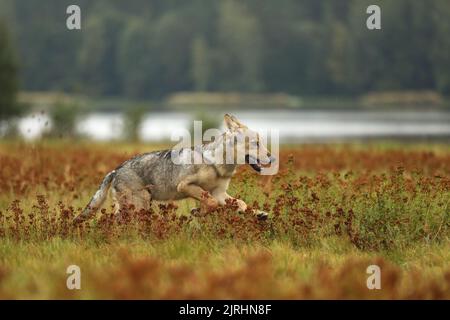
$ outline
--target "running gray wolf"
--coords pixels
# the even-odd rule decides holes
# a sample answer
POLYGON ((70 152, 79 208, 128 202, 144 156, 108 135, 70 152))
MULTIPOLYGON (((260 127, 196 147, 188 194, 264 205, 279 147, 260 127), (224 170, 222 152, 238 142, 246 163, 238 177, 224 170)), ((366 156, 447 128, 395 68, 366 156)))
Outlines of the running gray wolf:
MULTIPOLYGON (((122 210, 132 207, 136 210, 149 210, 152 200, 161 201, 168 201, 184 199, 189 197, 200 201, 200 208, 191 210, 191 214, 204 215, 214 210, 219 206, 225 205, 227 200, 234 200, 227 192, 230 181, 234 174, 239 163, 236 158, 239 153, 245 155, 243 164, 249 164, 255 171, 260 172, 263 166, 272 163, 276 160, 263 144, 258 134, 247 127, 233 116, 226 114, 224 120, 227 130, 213 141, 199 146, 177 150, 178 154, 191 156, 197 154, 208 159, 198 164, 185 163, 175 164, 173 150, 156 151, 139 155, 126 161, 105 176, 100 186, 82 213, 74 219, 74 223, 80 223, 92 217, 105 201, 108 191, 110 189, 116 214, 119 220, 122 210), (230 162, 230 154, 224 154, 222 161, 216 161, 210 156, 219 150, 223 151, 224 146, 228 146, 232 149, 230 162)), ((247 205, 242 199, 235 199, 239 212, 247 212, 247 205)), ((258 210, 251 211, 260 219, 267 219, 268 213, 258 210)))

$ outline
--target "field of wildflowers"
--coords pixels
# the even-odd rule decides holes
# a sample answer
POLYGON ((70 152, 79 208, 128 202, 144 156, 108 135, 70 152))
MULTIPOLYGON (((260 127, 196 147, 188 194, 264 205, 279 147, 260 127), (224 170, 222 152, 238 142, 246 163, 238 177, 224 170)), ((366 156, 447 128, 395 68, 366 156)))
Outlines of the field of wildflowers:
POLYGON ((195 298, 340 299, 450 299, 450 148, 444 144, 397 144, 387 143, 286 146, 281 147, 279 174, 272 176, 260 176, 243 166, 232 180, 230 193, 257 208, 270 212, 270 219, 261 222, 250 214, 236 214, 236 203, 230 203, 205 217, 192 217, 189 210, 197 204, 192 200, 170 203, 153 203, 151 211, 130 213, 122 222, 115 221, 109 201, 94 219, 79 226, 73 226, 70 221, 87 203, 105 174, 134 154, 165 147, 121 143, 99 144, 65 141, 44 141, 34 144, 11 141, 0 142, 0 298, 63 298, 174 299, 195 298), (81 290, 69 290, 66 286, 66 267, 73 264, 81 268, 81 290), (381 290, 368 290, 366 267, 374 264, 381 268, 381 290))

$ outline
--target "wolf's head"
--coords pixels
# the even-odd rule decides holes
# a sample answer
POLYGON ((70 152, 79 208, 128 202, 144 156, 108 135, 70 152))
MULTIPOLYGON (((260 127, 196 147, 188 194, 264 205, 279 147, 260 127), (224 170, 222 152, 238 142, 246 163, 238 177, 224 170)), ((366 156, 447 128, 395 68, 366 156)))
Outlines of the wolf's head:
POLYGON ((259 134, 255 131, 251 130, 232 115, 226 114, 224 117, 225 124, 228 129, 225 136, 225 141, 228 147, 232 149, 232 156, 234 163, 241 164, 242 157, 246 164, 249 164, 256 172, 261 172, 262 166, 269 165, 276 160, 271 154, 264 144, 264 143, 259 134))

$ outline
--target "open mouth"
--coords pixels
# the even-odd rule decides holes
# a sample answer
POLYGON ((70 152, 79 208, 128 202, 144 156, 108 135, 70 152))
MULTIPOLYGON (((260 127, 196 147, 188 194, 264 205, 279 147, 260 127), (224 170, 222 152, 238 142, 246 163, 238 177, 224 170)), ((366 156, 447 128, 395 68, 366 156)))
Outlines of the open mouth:
POLYGON ((261 165, 260 160, 252 156, 248 155, 246 155, 245 158, 246 163, 250 165, 255 171, 260 172, 261 172, 261 165))

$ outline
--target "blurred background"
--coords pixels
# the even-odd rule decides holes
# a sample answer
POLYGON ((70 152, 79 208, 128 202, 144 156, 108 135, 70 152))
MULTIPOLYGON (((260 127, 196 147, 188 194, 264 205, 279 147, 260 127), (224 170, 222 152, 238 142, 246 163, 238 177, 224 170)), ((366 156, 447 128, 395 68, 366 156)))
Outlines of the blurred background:
POLYGON ((438 139, 450 142, 450 4, 449 0, 397 0, 393 1, 359 0, 227 0, 219 1, 197 0, 79 0, 75 1, 57 0, 28 1, 24 0, 0 0, 0 136, 33 139, 44 137, 67 137, 81 139, 167 141, 175 129, 191 127, 193 119, 204 120, 204 128, 220 126, 223 113, 232 112, 254 129, 278 129, 283 143, 357 139, 390 138, 416 140, 438 139), (71 3, 81 7, 81 30, 68 30, 66 26, 66 9, 71 3), (366 9, 371 3, 381 6, 381 30, 368 30, 366 9))

